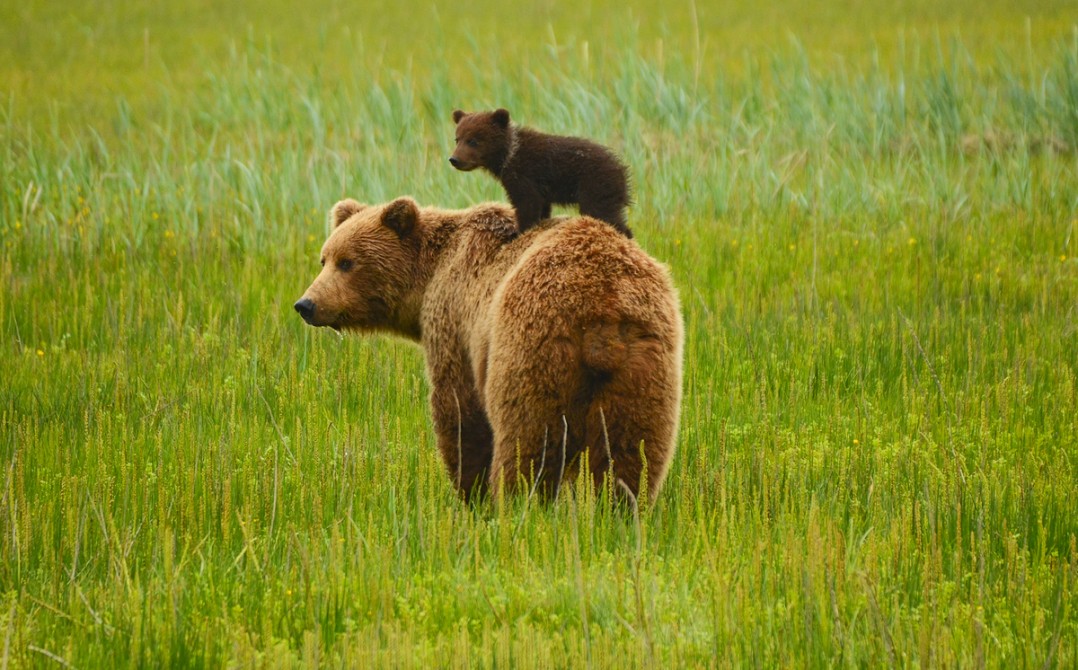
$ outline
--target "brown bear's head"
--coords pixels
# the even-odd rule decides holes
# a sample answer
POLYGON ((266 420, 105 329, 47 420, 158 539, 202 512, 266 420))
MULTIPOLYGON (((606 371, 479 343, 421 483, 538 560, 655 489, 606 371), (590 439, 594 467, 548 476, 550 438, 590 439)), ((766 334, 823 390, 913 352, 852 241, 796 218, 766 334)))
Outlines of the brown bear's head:
POLYGON ((500 108, 492 112, 466 113, 458 109, 453 112, 453 119, 456 124, 456 147, 449 161, 458 170, 469 171, 482 167, 498 175, 507 157, 512 141, 509 112, 500 108))
POLYGON ((413 199, 403 197, 385 205, 367 206, 350 199, 339 202, 332 208, 330 216, 334 228, 321 251, 322 271, 293 307, 309 325, 356 330, 388 330, 418 339, 418 300, 416 296, 416 270, 419 252, 416 228, 419 223, 419 208, 413 199))

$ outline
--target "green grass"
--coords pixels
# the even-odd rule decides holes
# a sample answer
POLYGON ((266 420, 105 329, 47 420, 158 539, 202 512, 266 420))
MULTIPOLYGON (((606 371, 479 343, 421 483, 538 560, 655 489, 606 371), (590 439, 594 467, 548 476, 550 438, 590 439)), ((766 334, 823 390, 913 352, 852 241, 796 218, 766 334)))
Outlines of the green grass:
POLYGON ((0 625, 0 668, 70 664, 76 667, 326 665, 428 667, 1074 667, 1078 662, 1078 14, 1069 2, 953 2, 628 5, 603 1, 521 10, 482 1, 378 8, 329 4, 294 15, 287 3, 134 4, 33 2, 0 7, 0 625), (580 494, 543 507, 518 499, 472 508, 458 502, 434 448, 421 353, 401 340, 339 337, 305 327, 290 307, 316 273, 327 208, 344 195, 376 203, 409 193, 427 205, 460 206, 504 196, 492 178, 450 169, 451 109, 497 105, 544 131, 589 135, 618 148, 632 168, 637 198, 629 220, 642 246, 673 269, 686 317, 685 395, 678 453, 661 497, 637 517, 580 494))

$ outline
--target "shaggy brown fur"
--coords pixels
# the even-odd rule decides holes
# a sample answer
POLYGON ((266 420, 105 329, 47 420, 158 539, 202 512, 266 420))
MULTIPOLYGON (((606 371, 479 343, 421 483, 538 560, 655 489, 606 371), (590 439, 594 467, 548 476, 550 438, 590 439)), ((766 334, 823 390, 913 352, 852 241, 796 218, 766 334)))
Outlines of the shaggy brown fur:
POLYGON ((550 216, 552 204, 578 204, 580 213, 608 222, 626 237, 632 237, 624 211, 630 201, 627 169, 609 149, 585 139, 550 135, 510 123, 508 110, 498 109, 492 112, 466 113, 457 109, 452 114, 456 125, 456 147, 450 159, 452 165, 463 172, 482 167, 500 180, 515 211, 521 233, 550 216))
POLYGON ((425 349, 438 447, 451 477, 466 498, 482 493, 487 488, 515 490, 535 480, 546 495, 554 495, 562 481, 573 481, 585 463, 597 485, 608 471, 636 496, 643 480, 650 498, 658 492, 674 451, 681 392, 682 328, 677 297, 666 268, 611 228, 591 218, 552 219, 516 237, 511 209, 491 203, 456 212, 418 207, 412 199, 402 197, 386 205, 364 206, 349 199, 335 205, 331 215, 336 227, 322 249, 323 269, 295 307, 310 325, 357 331, 385 330, 418 342, 425 349))

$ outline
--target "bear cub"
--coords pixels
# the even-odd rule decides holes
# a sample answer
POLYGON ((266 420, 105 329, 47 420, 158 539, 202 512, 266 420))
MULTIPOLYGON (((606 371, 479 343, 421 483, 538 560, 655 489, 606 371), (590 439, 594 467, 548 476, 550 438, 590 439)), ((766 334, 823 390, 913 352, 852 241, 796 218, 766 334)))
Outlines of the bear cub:
POLYGON ((456 147, 449 160, 453 167, 464 172, 482 167, 500 180, 515 211, 519 232, 524 231, 550 216, 552 204, 577 204, 581 214, 607 222, 627 238, 632 237, 624 211, 630 202, 627 168, 610 149, 586 139, 551 135, 511 123, 509 112, 500 108, 491 112, 466 113, 460 110, 453 111, 453 119, 456 124, 456 147))

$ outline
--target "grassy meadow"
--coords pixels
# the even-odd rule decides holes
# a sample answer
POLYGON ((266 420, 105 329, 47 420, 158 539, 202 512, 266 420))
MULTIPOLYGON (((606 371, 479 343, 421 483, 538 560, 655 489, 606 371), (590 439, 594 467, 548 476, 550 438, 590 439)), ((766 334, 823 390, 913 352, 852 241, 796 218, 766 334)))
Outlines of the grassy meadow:
POLYGON ((0 667, 416 667, 474 668, 679 667, 913 667, 1072 668, 1078 666, 1078 7, 1066 1, 718 2, 422 3, 182 3, 34 0, 0 7, 0 667), (673 269, 686 323, 684 402, 677 455, 660 498, 634 515, 581 490, 546 507, 521 498, 471 507, 457 500, 434 447, 421 351, 389 337, 345 338, 304 326, 291 307, 315 275, 329 207, 345 195, 376 203, 409 193, 422 203, 454 207, 505 197, 493 178, 450 169, 451 109, 507 106, 518 121, 555 133, 586 135, 615 147, 631 166, 636 194, 629 221, 641 246, 673 269))

